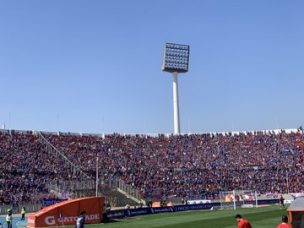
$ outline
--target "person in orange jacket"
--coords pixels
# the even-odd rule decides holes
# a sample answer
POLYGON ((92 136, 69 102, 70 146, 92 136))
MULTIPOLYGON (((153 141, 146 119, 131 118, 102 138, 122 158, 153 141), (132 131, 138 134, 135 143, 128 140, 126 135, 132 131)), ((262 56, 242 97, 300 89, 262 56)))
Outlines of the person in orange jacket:
POLYGON ((282 218, 282 223, 281 223, 276 227, 279 228, 289 228, 288 221, 288 217, 285 215, 283 215, 282 218))
POLYGON ((238 224, 238 228, 252 228, 252 227, 250 223, 247 219, 241 218, 243 217, 239 214, 238 213, 235 217, 236 220, 238 224))

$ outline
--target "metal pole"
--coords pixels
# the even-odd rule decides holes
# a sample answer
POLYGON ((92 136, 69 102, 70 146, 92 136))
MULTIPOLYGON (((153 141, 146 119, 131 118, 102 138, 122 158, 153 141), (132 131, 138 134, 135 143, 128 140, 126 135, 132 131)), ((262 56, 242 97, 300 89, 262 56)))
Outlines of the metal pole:
POLYGON ((255 197, 256 203, 256 207, 258 207, 258 201, 257 192, 255 190, 255 197))
POLYGON ((287 181, 287 192, 289 195, 289 181, 288 172, 286 177, 287 181))
POLYGON ((174 117, 174 133, 175 135, 180 134, 180 126, 179 109, 179 105, 178 88, 178 83, 177 72, 174 72, 173 75, 173 99, 174 117))
POLYGON ((98 175, 99 177, 98 172, 98 164, 99 158, 97 155, 96 162, 96 198, 98 195, 98 175))
POLYGON ((235 190, 233 190, 233 200, 234 210, 236 210, 236 203, 235 194, 235 190))

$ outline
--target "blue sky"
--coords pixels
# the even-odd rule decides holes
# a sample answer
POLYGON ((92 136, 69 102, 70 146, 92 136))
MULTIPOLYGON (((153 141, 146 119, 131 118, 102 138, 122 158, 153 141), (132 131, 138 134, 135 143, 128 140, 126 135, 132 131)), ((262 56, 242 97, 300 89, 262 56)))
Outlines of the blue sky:
POLYGON ((304 124, 304 61, 304 1, 263 0, 249 1, 155 0, 151 1, 129 0, 78 1, 74 0, 33 0, 23 1, 7 0, 0 3, 0 124, 12 129, 104 133, 169 133, 173 131, 172 76, 161 71, 163 48, 165 42, 189 44, 191 48, 189 73, 179 76, 181 131, 185 133, 191 133, 287 128, 296 128, 304 124))

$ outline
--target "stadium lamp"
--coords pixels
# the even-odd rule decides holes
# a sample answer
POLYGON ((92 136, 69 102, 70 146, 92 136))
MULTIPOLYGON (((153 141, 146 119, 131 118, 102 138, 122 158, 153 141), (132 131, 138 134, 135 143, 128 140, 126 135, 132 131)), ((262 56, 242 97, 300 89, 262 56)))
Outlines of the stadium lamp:
POLYGON ((163 61, 162 70, 166 72, 173 73, 173 98, 174 120, 174 134, 180 134, 180 126, 179 109, 178 86, 178 79, 177 77, 178 73, 184 73, 188 72, 189 62, 190 47, 189 45, 185 45, 170 43, 166 43, 165 45, 164 52, 164 56, 163 61))
POLYGON ((184 73, 188 72, 189 59, 189 55, 190 49, 189 45, 183 45, 170 43, 166 43, 165 46, 163 64, 162 70, 167 72, 176 73, 184 73))

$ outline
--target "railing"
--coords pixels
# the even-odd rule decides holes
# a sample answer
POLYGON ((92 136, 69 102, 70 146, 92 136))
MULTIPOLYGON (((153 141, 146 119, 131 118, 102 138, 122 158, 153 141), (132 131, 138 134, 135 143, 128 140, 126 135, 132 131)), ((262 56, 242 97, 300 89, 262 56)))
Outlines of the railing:
POLYGON ((50 154, 52 154, 63 159, 66 165, 70 167, 74 174, 75 173, 76 173, 83 177, 87 179, 89 179, 91 178, 73 163, 60 151, 54 146, 43 136, 41 132, 37 132, 37 134, 41 143, 43 143, 45 146, 46 151, 50 154))
MULTIPOLYGON (((95 181, 93 180, 84 180, 80 181, 52 181, 48 186, 49 192, 53 193, 56 197, 61 198, 68 199, 78 197, 87 196, 91 196, 95 195, 95 181)), ((103 195, 102 191, 100 191, 98 195, 102 194, 103 195)))
MULTIPOLYGON (((49 184, 49 190, 52 190, 62 194, 63 193, 69 193, 73 194, 73 192, 78 191, 92 190, 96 188, 96 182, 90 178, 90 176, 85 173, 78 167, 73 163, 59 150, 46 139, 41 132, 36 132, 41 143, 45 145, 45 148, 48 153, 60 157, 64 161, 66 165, 70 167, 73 172, 78 174, 85 180, 77 181, 57 181, 57 183, 53 182, 49 184)), ((130 185, 126 184, 120 179, 113 179, 109 180, 103 180, 99 181, 100 190, 103 187, 108 187, 119 191, 126 196, 137 202, 141 202, 141 196, 139 191, 134 187, 130 185)))
POLYGON ((40 209, 41 209, 42 205, 41 203, 26 203, 16 206, 8 205, 4 205, 0 206, 0 214, 5 214, 7 213, 7 209, 13 209, 13 213, 16 214, 20 213, 22 207, 24 207, 26 208, 26 212, 34 212, 40 209))
POLYGON ((58 192, 62 192, 80 190, 95 189, 95 181, 93 180, 84 180, 82 181, 54 181, 49 184, 49 190, 57 191, 58 192))
MULTIPOLYGON (((93 180, 85 180, 81 181, 54 181, 49 184, 49 191, 53 191, 61 195, 70 195, 72 198, 75 193, 75 192, 84 191, 91 191, 95 190, 96 186, 96 182, 93 180)), ((116 179, 113 179, 109 180, 101 180, 98 185, 100 194, 103 194, 105 189, 109 189, 118 191, 125 195, 127 197, 139 203, 141 200, 141 196, 139 191, 132 186, 124 183, 122 180, 116 179)))
POLYGON ((120 180, 118 181, 119 185, 118 188, 125 192, 129 195, 139 200, 141 200, 141 196, 140 191, 135 188, 132 186, 124 183, 124 182, 120 180))

